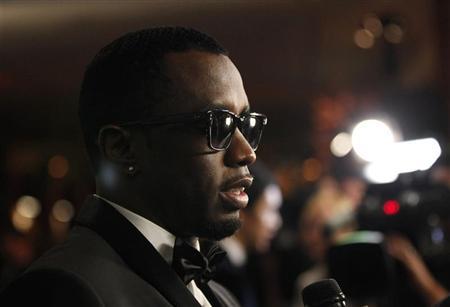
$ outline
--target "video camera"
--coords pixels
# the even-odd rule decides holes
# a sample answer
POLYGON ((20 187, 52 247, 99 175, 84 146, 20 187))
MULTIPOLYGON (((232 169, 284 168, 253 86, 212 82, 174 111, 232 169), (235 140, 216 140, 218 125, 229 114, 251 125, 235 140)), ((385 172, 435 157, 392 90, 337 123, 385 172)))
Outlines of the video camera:
POLYGON ((387 254, 383 240, 384 234, 395 233, 400 233, 410 238, 427 262, 435 264, 432 270, 441 274, 440 278, 450 282, 450 275, 447 269, 449 261, 443 261, 450 250, 450 189, 446 186, 432 183, 428 180, 406 177, 392 184, 370 186, 354 218, 358 225, 358 231, 348 235, 346 239, 331 247, 328 253, 327 262, 330 276, 338 281, 344 291, 361 302, 367 303, 376 302, 378 306, 420 306, 420 298, 411 288, 406 281, 408 277, 396 261, 387 254))

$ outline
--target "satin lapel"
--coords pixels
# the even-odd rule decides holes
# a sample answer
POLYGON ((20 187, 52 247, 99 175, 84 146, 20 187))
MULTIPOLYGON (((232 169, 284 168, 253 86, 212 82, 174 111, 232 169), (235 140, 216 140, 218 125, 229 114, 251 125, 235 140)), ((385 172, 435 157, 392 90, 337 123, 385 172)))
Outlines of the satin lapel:
POLYGON ((198 283, 197 285, 199 289, 200 289, 212 306, 223 306, 212 289, 208 284, 204 283, 198 283))
POLYGON ((135 273, 155 287, 169 302, 175 306, 182 306, 199 307, 200 305, 181 280, 166 262, 146 239, 132 224, 110 205, 99 199, 92 196, 87 199, 75 222, 93 230, 105 239, 135 273))

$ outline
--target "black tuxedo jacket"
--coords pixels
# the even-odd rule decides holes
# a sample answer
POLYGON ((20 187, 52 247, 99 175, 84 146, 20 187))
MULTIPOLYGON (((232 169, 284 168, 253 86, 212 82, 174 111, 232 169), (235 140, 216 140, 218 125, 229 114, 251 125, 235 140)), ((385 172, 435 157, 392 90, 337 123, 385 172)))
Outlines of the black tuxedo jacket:
MULTIPOLYGON (((66 241, 62 244, 50 250, 34 263, 16 280, 0 293, 0 306, 80 306, 97 307, 101 306, 122 307, 177 306, 196 307, 200 306, 194 297, 170 266, 134 226, 110 205, 94 197, 90 197, 82 209, 66 241)), ((202 291, 213 306, 238 306, 237 302, 227 290, 211 280, 206 287, 202 287, 202 291)))

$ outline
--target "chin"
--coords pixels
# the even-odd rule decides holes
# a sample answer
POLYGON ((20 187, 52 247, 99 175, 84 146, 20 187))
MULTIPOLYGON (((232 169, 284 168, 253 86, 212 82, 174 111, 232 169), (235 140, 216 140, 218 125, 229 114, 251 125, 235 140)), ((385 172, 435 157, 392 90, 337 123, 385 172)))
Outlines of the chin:
POLYGON ((234 234, 241 226, 241 221, 237 218, 232 218, 221 221, 216 221, 212 222, 210 221, 206 223, 200 232, 199 237, 206 239, 213 240, 221 240, 234 234))

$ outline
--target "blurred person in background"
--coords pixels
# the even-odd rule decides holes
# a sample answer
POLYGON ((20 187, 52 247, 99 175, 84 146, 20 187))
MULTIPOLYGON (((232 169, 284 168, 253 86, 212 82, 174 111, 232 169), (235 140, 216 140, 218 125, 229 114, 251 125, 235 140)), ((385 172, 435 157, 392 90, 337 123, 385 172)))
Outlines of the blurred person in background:
POLYGON ((298 240, 300 245, 311 263, 310 267, 299 275, 295 284, 294 299, 294 306, 303 306, 300 294, 303 288, 315 282, 328 277, 329 275, 326 262, 326 258, 328 250, 334 242, 344 235, 356 229, 356 225, 353 218, 355 208, 357 207, 352 198, 345 194, 336 180, 330 176, 326 176, 320 180, 316 191, 307 201, 300 213, 298 225, 298 240))
POLYGON ((355 207, 350 198, 345 195, 334 178, 327 176, 321 180, 315 193, 309 198, 300 214, 298 225, 298 237, 299 243, 313 264, 311 268, 300 274, 297 280, 297 289, 302 289, 308 285, 321 279, 328 277, 328 273, 326 265, 326 256, 328 249, 334 241, 338 239, 341 235, 345 234, 355 229, 355 225, 349 220, 352 215, 355 207), (350 223, 346 223, 348 219, 350 223), (345 224, 340 222, 345 221, 345 224))
POLYGON ((254 176, 253 184, 247 191, 249 198, 249 202, 247 206, 241 213, 242 227, 232 236, 221 241, 221 246, 227 253, 226 261, 219 265, 215 279, 225 286, 237 297, 242 306, 248 307, 265 306, 271 306, 269 295, 274 292, 278 284, 274 278, 263 264, 271 265, 271 263, 263 260, 270 248, 272 240, 283 223, 279 211, 282 201, 281 191, 275 179, 269 170, 260 161, 248 167, 254 176))
MULTIPOLYGON (((300 294, 302 289, 308 285, 321 279, 331 277, 327 263, 327 255, 330 248, 341 244, 346 241, 350 244, 349 238, 358 238, 358 226, 354 216, 355 211, 359 206, 354 201, 360 199, 360 192, 349 195, 337 181, 330 177, 321 180, 317 192, 310 198, 302 212, 299 224, 299 239, 306 253, 315 263, 312 267, 299 275, 297 282, 297 294, 300 294)), ((411 295, 407 292, 398 292, 397 286, 403 286, 399 282, 409 281, 414 290, 420 295, 427 306, 450 306, 449 291, 433 276, 422 257, 411 242, 405 235, 388 233, 384 235, 380 233, 380 247, 387 255, 397 260, 408 274, 404 277, 396 267, 379 268, 382 270, 386 270, 392 273, 389 278, 393 280, 385 280, 386 284, 394 285, 397 290, 389 298, 393 300, 397 298, 403 307, 403 298, 397 296, 411 295)), ((390 306, 397 306, 391 301, 375 303, 374 298, 366 298, 372 301, 373 306, 385 306, 386 302, 390 306)), ((303 306, 300 296, 295 302, 293 306, 303 306)), ((348 254, 349 258, 357 260, 354 254, 348 254)), ((356 191, 362 191, 359 182, 356 191)), ((359 253, 357 250, 347 249, 349 253, 353 251, 359 253)), ((361 261, 374 264, 367 259, 361 261)), ((385 285, 378 284, 380 290, 385 285)), ((418 306, 423 303, 417 301, 418 306)), ((346 267, 347 264, 341 264, 346 267)), ((355 266, 360 264, 354 263, 355 266)), ((345 276, 349 278, 353 276, 345 276)))
POLYGON ((408 238, 400 234, 390 234, 385 237, 387 251, 392 257, 400 262, 407 272, 413 287, 422 297, 428 306, 442 306, 440 307, 450 306, 449 292, 435 279, 427 267, 420 254, 408 238))
POLYGON ((213 270, 221 255, 214 244, 207 251, 200 247, 199 238, 213 241, 222 239, 235 233, 241 225, 239 213, 247 204, 249 196, 243 191, 251 185, 252 177, 247 167, 256 160, 255 152, 267 120, 264 115, 251 112, 240 74, 223 48, 213 38, 196 30, 179 27, 158 27, 129 33, 117 39, 102 49, 87 68, 81 91, 79 113, 88 153, 95 173, 96 193, 87 199, 66 241, 52 249, 30 266, 25 272, 0 294, 0 306, 237 306, 239 304, 226 289, 210 279, 213 270))

